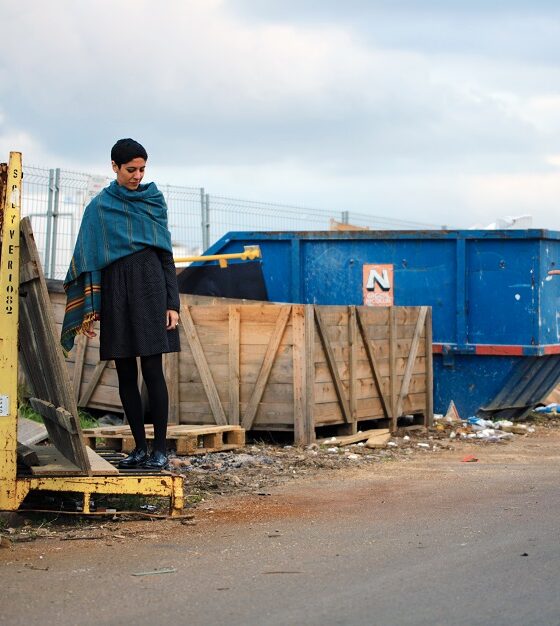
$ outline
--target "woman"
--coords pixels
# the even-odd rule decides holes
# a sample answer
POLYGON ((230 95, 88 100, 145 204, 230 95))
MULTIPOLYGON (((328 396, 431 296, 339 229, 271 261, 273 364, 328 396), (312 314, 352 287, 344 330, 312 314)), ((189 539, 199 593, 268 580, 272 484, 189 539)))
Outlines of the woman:
POLYGON ((178 329, 180 304, 170 234, 167 225, 167 208, 163 196, 154 183, 141 184, 148 156, 146 150, 133 139, 120 139, 111 149, 111 160, 116 179, 93 199, 85 210, 72 259, 64 284, 68 296, 61 340, 64 350, 70 351, 79 332, 94 338, 93 323, 100 319, 100 360, 114 360, 118 376, 120 397, 135 441, 135 450, 118 464, 122 468, 144 468, 158 470, 167 468, 166 439, 168 412, 168 393, 162 366, 162 353, 180 351, 178 329), (147 388, 150 412, 154 426, 153 451, 148 455, 138 378, 136 357, 140 357, 142 373, 147 388))

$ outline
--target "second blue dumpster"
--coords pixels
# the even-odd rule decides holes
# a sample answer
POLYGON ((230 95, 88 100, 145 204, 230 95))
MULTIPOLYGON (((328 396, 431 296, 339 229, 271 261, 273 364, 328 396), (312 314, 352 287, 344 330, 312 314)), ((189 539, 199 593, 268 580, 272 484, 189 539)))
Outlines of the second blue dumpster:
POLYGON ((533 229, 529 230, 288 232, 231 232, 215 243, 206 254, 228 253, 242 250, 244 245, 260 245, 262 252, 262 269, 270 301, 323 304, 428 305, 433 309, 434 372, 434 410, 442 414, 453 399, 463 417, 477 413, 492 416, 521 417, 542 401, 560 380, 560 277, 549 275, 548 271, 560 268, 560 232, 533 229))

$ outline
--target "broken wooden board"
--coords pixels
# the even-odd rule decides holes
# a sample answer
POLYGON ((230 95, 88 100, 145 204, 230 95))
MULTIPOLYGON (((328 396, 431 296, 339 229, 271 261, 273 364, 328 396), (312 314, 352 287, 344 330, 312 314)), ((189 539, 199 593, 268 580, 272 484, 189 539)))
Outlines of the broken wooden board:
POLYGON ((39 460, 36 452, 27 446, 19 442, 17 444, 17 461, 22 464, 28 467, 39 465, 39 460))
MULTIPOLYGON (((39 465, 29 468, 34 476, 67 476, 80 474, 80 469, 59 452, 54 446, 48 446, 30 446, 31 450, 36 453, 39 461, 39 465)), ((89 447, 85 447, 89 463, 91 467, 92 475, 105 475, 110 476, 119 474, 118 469, 105 460, 89 447)))
POLYGON ((20 246, 20 295, 19 328, 19 363, 25 375, 26 383, 32 395, 43 410, 42 416, 51 441, 71 463, 77 475, 91 475, 89 462, 81 436, 81 429, 77 407, 65 360, 56 330, 52 308, 29 218, 23 218, 20 224, 21 233, 20 246))
POLYGON ((372 449, 385 448, 392 437, 390 433, 386 432, 388 433, 376 434, 372 436, 365 442, 365 446, 372 449))
POLYGON ((359 432, 354 435, 343 436, 326 438, 318 440, 317 443, 321 445, 330 445, 343 446, 367 440, 374 436, 381 435, 385 435, 390 433, 389 429, 371 429, 363 432, 359 432))
POLYGON ((48 439, 48 434, 47 430, 43 424, 21 416, 18 416, 17 429, 17 441, 25 446, 34 445, 48 439))

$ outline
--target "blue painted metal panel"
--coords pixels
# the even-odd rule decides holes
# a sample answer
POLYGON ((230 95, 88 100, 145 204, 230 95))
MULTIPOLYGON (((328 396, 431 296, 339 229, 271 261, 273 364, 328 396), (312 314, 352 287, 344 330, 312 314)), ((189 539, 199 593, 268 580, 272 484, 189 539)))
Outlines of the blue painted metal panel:
MULTIPOLYGON (((435 410, 442 413, 452 398, 462 411, 470 414, 496 400, 507 381, 515 379, 525 357, 560 351, 560 276, 548 277, 547 271, 560 268, 560 232, 530 229, 506 231, 464 231, 290 232, 269 233, 247 232, 229 233, 208 250, 209 254, 239 251, 243 245, 260 244, 263 255, 263 271, 270 299, 276 301, 328 304, 362 304, 363 264, 392 264, 394 272, 394 304, 406 306, 430 305, 433 311, 433 338, 435 343, 443 344, 443 355, 434 355, 435 410), (475 352, 490 347, 518 347, 520 356, 509 355, 483 356, 475 352)), ((549 374, 523 399, 537 404, 545 387, 549 388, 557 368, 551 368, 549 374)), ((530 370, 537 373, 541 362, 537 361, 530 370)))

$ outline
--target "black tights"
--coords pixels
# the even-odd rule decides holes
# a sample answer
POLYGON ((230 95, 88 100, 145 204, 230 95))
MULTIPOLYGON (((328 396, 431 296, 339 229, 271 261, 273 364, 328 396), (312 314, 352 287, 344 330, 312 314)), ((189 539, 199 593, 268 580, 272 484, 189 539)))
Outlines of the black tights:
MULTIPOLYGON (((168 393, 163 371, 161 354, 141 357, 141 363, 142 375, 148 391, 149 405, 154 427, 154 450, 166 453, 166 437, 168 414, 168 393)), ((138 385, 138 373, 136 357, 129 358, 115 358, 115 363, 118 376, 120 398, 134 438, 137 448, 146 449, 147 447, 142 409, 141 397, 138 385)))

